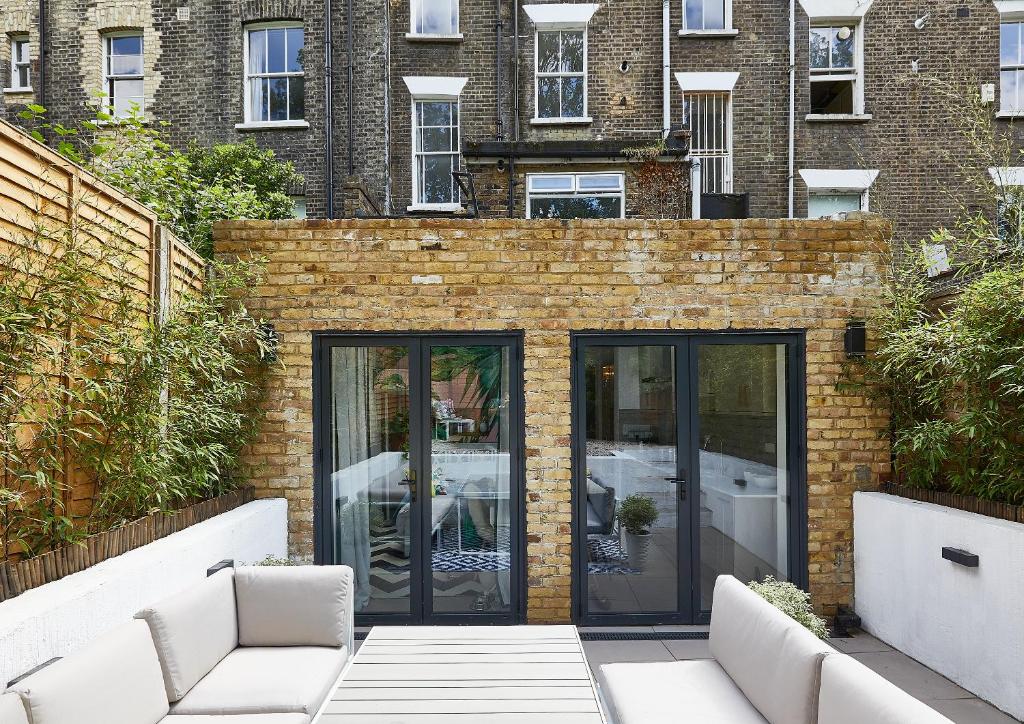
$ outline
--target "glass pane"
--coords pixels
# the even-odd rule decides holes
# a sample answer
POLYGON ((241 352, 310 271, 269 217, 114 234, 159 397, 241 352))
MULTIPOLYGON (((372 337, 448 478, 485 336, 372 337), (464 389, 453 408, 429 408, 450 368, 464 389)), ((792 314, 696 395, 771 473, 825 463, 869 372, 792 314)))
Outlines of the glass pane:
POLYGON ((698 412, 699 465, 700 579, 701 609, 710 610, 714 582, 719 574, 732 574, 743 582, 762 579, 769 574, 781 580, 788 580, 788 493, 786 391, 786 346, 769 344, 703 345, 698 352, 699 407, 698 412))
POLYGON ((264 121, 268 119, 269 115, 269 105, 268 80, 263 78, 254 78, 250 80, 250 121, 264 121))
POLYGON ((416 32, 427 34, 453 34, 457 32, 457 25, 456 12, 449 0, 420 0, 416 32))
POLYGON ((249 32, 249 73, 253 74, 266 72, 266 30, 258 30, 249 32))
POLYGON ((815 219, 826 217, 830 217, 835 214, 861 210, 861 194, 857 193, 839 194, 821 194, 813 193, 808 196, 808 218, 815 219))
POLYGON ((24 63, 29 61, 29 41, 25 40, 15 40, 14 43, 15 47, 14 56, 16 62, 24 63))
POLYGON ((573 191, 573 177, 568 175, 560 176, 536 175, 529 175, 529 186, 531 190, 573 191))
POLYGON ((352 566, 355 578, 355 610, 359 613, 410 613, 411 496, 409 490, 409 422, 410 418, 408 348, 384 345, 380 347, 335 347, 331 349, 330 372, 331 459, 330 463, 331 511, 334 521, 331 543, 336 563, 352 566))
POLYGON ((1014 70, 1005 70, 1000 72, 1000 102, 1002 110, 1011 111, 1016 111, 1019 107, 1017 99, 1018 79, 1018 71, 1014 70))
POLYGON ((1020 45, 1019 41, 1020 23, 1002 23, 1000 26, 1000 61, 1001 65, 1016 65, 1019 61, 1019 49, 1020 45))
POLYGON ((30 66, 26 65, 22 65, 17 67, 16 87, 22 88, 26 88, 30 86, 30 66))
POLYGON ((420 130, 420 146, 418 150, 425 151, 452 151, 452 129, 449 127, 442 127, 436 128, 428 127, 420 130))
POLYGON ((584 62, 584 34, 582 31, 562 32, 562 43, 561 72, 570 73, 579 73, 583 72, 584 62))
POLYGON ((724 0, 704 0, 704 29, 724 29, 725 23, 724 0))
POLYGON ((559 65, 559 32, 538 32, 537 37, 538 48, 537 49, 537 71, 541 73, 557 72, 559 65))
POLYGON ((584 358, 586 414, 586 459, 585 490, 578 492, 585 500, 585 508, 588 611, 592 614, 673 612, 677 610, 679 564, 677 552, 677 488, 670 480, 677 476, 674 347, 667 346, 586 347, 584 358))
POLYGON ((685 0, 684 8, 685 16, 685 28, 693 30, 703 29, 703 10, 704 0, 685 0))
POLYGON ((833 68, 854 68, 855 34, 853 27, 842 27, 836 29, 833 40, 832 59, 832 64, 833 68), (845 39, 841 38, 844 33, 849 33, 845 39))
POLYGON ((603 197, 568 196, 551 198, 531 198, 530 205, 530 212, 531 218, 621 218, 621 197, 603 197))
POLYGON ((420 199, 418 203, 454 203, 452 171, 453 167, 453 155, 429 155, 419 157, 421 169, 420 199))
POLYGON ((588 174, 578 176, 578 188, 582 191, 613 190, 621 190, 623 183, 623 177, 618 174, 588 174))
POLYGON ((570 118, 580 118, 584 116, 584 78, 577 76, 562 78, 562 96, 561 117, 570 118))
POLYGON ((809 66, 812 68, 829 68, 829 37, 830 29, 826 28, 810 28, 810 34, 809 57, 809 66))
POLYGON ((287 30, 281 28, 267 29, 267 72, 274 73, 286 72, 287 63, 286 40, 287 30))
POLYGON ((142 52, 142 37, 139 35, 131 35, 129 36, 119 36, 110 38, 111 55, 132 55, 141 56, 142 52))
POLYGON ((287 30, 287 70, 290 72, 299 72, 303 71, 304 32, 302 28, 291 28, 287 30))
POLYGON ((478 346, 431 347, 431 440, 430 521, 433 609, 437 613, 495 613, 511 611, 510 572, 511 537, 510 492, 510 362, 508 346, 478 346))
POLYGON ((276 121, 287 120, 288 100, 288 78, 271 78, 267 80, 268 84, 269 106, 269 120, 276 121))
POLYGON ((143 75, 143 60, 141 55, 112 55, 110 58, 109 75, 143 75))
POLYGON ((120 117, 130 116, 132 111, 137 107, 140 112, 144 109, 143 80, 120 80, 112 81, 113 87, 113 111, 115 116, 120 117))
POLYGON ((454 104, 446 101, 435 101, 433 102, 419 102, 418 105, 420 113, 419 122, 419 126, 447 126, 452 125, 452 108, 454 104))
POLYGON ((559 95, 560 79, 556 77, 547 77, 543 78, 538 78, 537 118, 555 118, 559 117, 560 110, 559 95))
POLYGON ((288 114, 289 120, 302 120, 304 117, 304 78, 300 77, 292 77, 288 79, 289 89, 289 109, 288 114))
POLYGON ((854 82, 850 80, 841 80, 839 81, 815 81, 811 83, 811 112, 825 114, 852 114, 854 110, 854 82))

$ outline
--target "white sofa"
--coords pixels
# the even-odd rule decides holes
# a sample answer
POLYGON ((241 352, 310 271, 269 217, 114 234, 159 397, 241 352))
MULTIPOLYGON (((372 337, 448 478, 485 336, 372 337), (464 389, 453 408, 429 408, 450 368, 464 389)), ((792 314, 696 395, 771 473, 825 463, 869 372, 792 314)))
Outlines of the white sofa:
POLYGON ((614 724, 676 724, 690 721, 705 724, 867 724, 952 724, 949 720, 913 698, 849 656, 841 654, 731 576, 721 576, 716 580, 709 639, 711 659, 648 663, 619 663, 600 666, 597 685, 614 724))
POLYGON ((0 699, 0 724, 156 724, 308 724, 331 693, 352 651, 352 570, 344 566, 229 568, 178 594, 139 612, 135 620, 111 631, 83 649, 17 682, 0 699))

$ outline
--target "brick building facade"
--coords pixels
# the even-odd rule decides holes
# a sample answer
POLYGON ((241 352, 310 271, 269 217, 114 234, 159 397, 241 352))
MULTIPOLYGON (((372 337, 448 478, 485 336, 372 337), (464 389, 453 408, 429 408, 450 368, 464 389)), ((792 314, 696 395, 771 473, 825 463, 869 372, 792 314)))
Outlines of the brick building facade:
MULTIPOLYGON (((351 427, 351 395, 335 395, 361 362, 334 366, 332 354, 361 346, 417 344, 411 334, 441 335, 444 344, 491 344, 495 335, 510 334, 522 357, 502 404, 522 404, 521 416, 512 415, 511 469, 512 513, 497 504, 512 541, 511 587, 525 594, 506 614, 532 623, 601 620, 616 599, 590 595, 580 576, 631 579, 637 592, 649 573, 657 594, 708 587, 709 572, 725 571, 761 577, 742 568, 739 553, 716 559, 714 531, 730 527, 730 516, 719 517, 714 496, 721 494, 741 506, 746 494, 730 479, 723 493, 713 485, 718 456, 738 454, 774 461, 784 446, 792 452, 786 514, 736 509, 737 528, 762 520, 773 535, 790 530, 791 578, 806 585, 822 611, 852 602, 852 493, 875 486, 889 471, 885 413, 868 397, 840 386, 845 363, 844 332, 849 319, 863 318, 878 301, 883 223, 872 221, 483 221, 402 219, 323 222, 222 222, 216 227, 216 249, 223 257, 256 253, 268 259, 266 280, 251 290, 245 303, 276 327, 282 364, 269 381, 268 419, 249 456, 259 494, 289 499, 291 552, 354 565, 349 544, 333 545, 342 527, 392 531, 383 520, 360 523, 345 516, 334 500, 369 492, 371 510, 386 509, 381 486, 390 455, 399 477, 417 479, 419 445, 390 433, 368 459, 338 456, 336 437, 356 428, 367 439, 367 421, 351 427), (648 571, 587 565, 614 536, 592 531, 586 508, 594 483, 613 484, 598 465, 637 459, 636 430, 646 430, 639 449, 659 450, 653 426, 673 426, 673 414, 660 414, 652 427, 627 407, 662 405, 657 395, 640 395, 619 411, 634 416, 597 442, 587 422, 590 378, 581 373, 586 344, 671 345, 696 336, 718 350, 725 343, 773 344, 787 338, 795 346, 785 374, 794 410, 787 442, 769 420, 772 445, 751 445, 752 421, 768 419, 746 411, 708 434, 709 391, 701 386, 693 441, 680 443, 701 459, 689 477, 690 501, 701 501, 700 523, 687 528, 667 509, 656 524, 669 532, 699 531, 702 574, 670 580, 656 570, 652 551, 648 571), (589 447, 598 443, 633 451, 610 458, 589 447), (521 518, 515 512, 518 487, 524 492, 521 518)), ((372 590, 366 611, 419 615, 407 578, 394 580, 417 544, 407 545, 404 555, 370 560, 359 585, 372 590), (376 593, 385 604, 372 608, 376 593)), ((468 460, 480 460, 486 441, 437 432, 435 411, 431 469, 420 471, 420 481, 449 475, 436 469, 453 444, 466 449, 446 481, 447 493, 428 497, 435 509, 464 492, 457 479, 494 475, 494 467, 458 468, 468 460)), ((441 559, 453 536, 482 518, 461 508, 446 514, 432 539, 435 587, 456 556, 441 559)), ((700 620, 700 610, 678 611, 673 600, 666 608, 653 603, 640 613, 663 622, 700 620)), ((394 375, 376 373, 388 405, 401 405, 394 378, 414 379, 416 370, 404 366, 394 375)), ((692 379, 718 374, 728 388, 745 388, 749 379, 724 372, 734 362, 705 369, 692 379)), ((601 367, 599 378, 628 377, 629 366, 601 367)), ((456 414, 473 418, 472 404, 454 393, 456 414)), ((398 496, 390 504, 400 520, 409 498, 398 496)), ((628 475, 614 483, 619 498, 630 493, 628 475)), ((646 483, 651 490, 669 486, 657 476, 646 483)), ((700 368, 704 357, 696 348, 691 362, 700 368)), ((684 401, 674 417, 687 420, 684 401)))
MULTIPOLYGON (((302 193, 309 216, 327 217, 327 167, 333 166, 333 216, 347 213, 346 186, 360 182, 385 214, 447 213, 452 205, 414 197, 414 90, 434 114, 452 102, 459 119, 448 131, 431 129, 434 144, 455 133, 454 163, 472 172, 482 216, 527 216, 529 174, 563 174, 539 179, 532 213, 606 213, 643 216, 689 214, 688 203, 670 212, 642 204, 644 177, 622 150, 656 144, 667 127, 689 130, 695 156, 707 156, 704 189, 748 194, 751 217, 797 217, 859 207, 892 215, 900 236, 918 237, 949 218, 952 207, 971 194, 957 169, 991 164, 965 153, 949 108, 927 79, 962 83, 969 91, 995 84, 990 110, 997 133, 1010 132, 1019 105, 1013 93, 1018 55, 1004 42, 1005 90, 1000 87, 1000 22, 1006 23, 1008 40, 1019 19, 1015 4, 975 0, 933 6, 901 0, 798 0, 794 3, 793 152, 790 164, 790 8, 756 0, 585 3, 462 3, 452 0, 320 0, 192 0, 97 0, 88 3, 46 2, 44 88, 40 89, 38 3, 13 0, 0 13, 11 52, 0 53, 0 72, 7 82, 15 73, 15 42, 25 38, 33 91, 7 87, 0 110, 10 119, 22 103, 42 100, 63 123, 83 118, 94 91, 103 86, 104 35, 136 30, 143 32, 146 113, 169 122, 172 142, 225 142, 249 137, 294 162, 307 181, 302 193), (244 38, 247 29, 282 22, 303 27, 304 124, 247 124, 244 38), (573 107, 558 120, 543 119, 536 106, 536 58, 553 64, 543 83, 561 83, 573 107), (327 131, 325 13, 331 13, 331 124, 327 131), (811 35, 825 44, 812 73, 809 50, 811 35), (832 105, 812 115, 812 87, 832 105), (563 197, 582 195, 600 209, 584 209, 563 197), (683 95, 688 92, 697 121, 688 124, 683 95), (603 202, 581 193, 588 186, 602 189, 603 202), (586 111, 575 104, 582 84, 586 111)), ((446 181, 447 160, 435 155, 431 173, 446 181)), ((687 173, 672 179, 679 197, 687 197, 687 173)), ((432 189, 437 198, 458 202, 456 190, 432 189)), ((679 161, 679 149, 663 154, 663 161, 679 161)))

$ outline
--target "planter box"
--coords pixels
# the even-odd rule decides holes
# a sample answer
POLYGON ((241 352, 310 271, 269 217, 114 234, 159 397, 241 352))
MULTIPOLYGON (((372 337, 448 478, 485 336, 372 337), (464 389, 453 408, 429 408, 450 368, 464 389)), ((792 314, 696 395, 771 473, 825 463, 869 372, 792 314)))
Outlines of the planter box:
POLYGON ((1024 663, 1024 524, 886 494, 857 492, 854 497, 855 607, 865 630, 1018 718, 1024 718, 1024 686, 1020 686, 1024 663))
POLYGON ((54 657, 63 656, 83 646, 104 632, 127 621, 142 607, 171 595, 203 579, 208 568, 223 559, 233 559, 239 564, 257 562, 269 556, 285 557, 287 553, 287 502, 282 499, 265 499, 251 502, 58 580, 26 591, 21 595, 0 603, 0 689, 14 677, 54 657))

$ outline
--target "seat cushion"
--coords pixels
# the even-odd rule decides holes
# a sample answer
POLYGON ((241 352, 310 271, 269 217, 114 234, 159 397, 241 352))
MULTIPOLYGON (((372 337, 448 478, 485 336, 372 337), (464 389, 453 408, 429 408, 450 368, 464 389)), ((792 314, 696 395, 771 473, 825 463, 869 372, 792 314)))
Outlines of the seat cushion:
POLYGON ((160 724, 306 724, 310 723, 310 717, 303 714, 284 714, 219 715, 169 715, 162 720, 160 724))
POLYGON ((950 720, 908 694, 850 656, 837 654, 826 657, 822 665, 818 717, 818 724, 860 724, 864 722, 875 724, 953 724, 950 720))
POLYGON ((0 696, 0 723, 5 724, 28 724, 27 712, 24 704, 20 696, 15 693, 5 693, 0 696))
POLYGON ((298 713, 312 716, 327 697, 331 687, 336 681, 348 657, 347 648, 305 647, 244 647, 235 650, 223 660, 182 699, 173 706, 172 714, 227 714, 298 713))
POLYGON ((248 567, 236 569, 234 577, 238 620, 238 641, 241 646, 287 646, 350 647, 353 586, 351 568, 344 566, 285 566, 281 567, 248 567))
POLYGON ((705 724, 764 724, 765 720, 732 681, 723 669, 714 660, 688 660, 671 662, 605 664, 599 668, 598 679, 601 695, 614 721, 620 724, 677 724, 684 721, 705 724))
POLYGON ((156 724, 168 713, 168 704, 158 657, 147 624, 142 621, 132 621, 107 633, 77 652, 46 667, 15 684, 11 690, 20 694, 26 703, 33 724, 156 724))
POLYGON ((232 570, 226 568, 179 593, 142 610, 135 616, 146 621, 150 628, 160 661, 168 698, 172 702, 179 700, 220 661, 238 645, 238 631, 232 570))
POLYGON ((806 629, 731 576, 718 576, 714 591, 709 646, 710 652, 748 699, 771 724, 813 724, 816 715, 821 661, 825 655, 837 652, 806 629))

